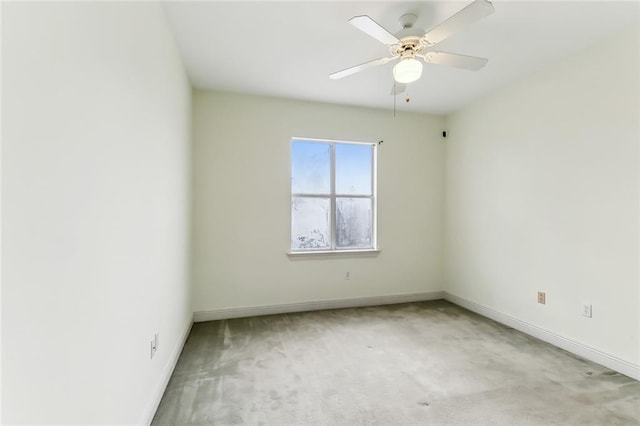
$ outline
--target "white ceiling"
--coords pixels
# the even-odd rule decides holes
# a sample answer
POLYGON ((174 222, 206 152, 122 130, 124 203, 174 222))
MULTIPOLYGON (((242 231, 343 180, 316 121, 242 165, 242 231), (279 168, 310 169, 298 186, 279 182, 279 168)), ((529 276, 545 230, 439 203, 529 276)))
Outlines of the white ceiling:
MULTIPOLYGON (((393 33, 400 30, 399 17, 408 11, 418 14, 417 27, 429 29, 464 7, 470 1, 402 2, 397 1, 357 2, 229 2, 197 2, 185 1, 165 3, 165 8, 192 84, 197 88, 380 108, 393 108, 391 63, 338 80, 329 80, 328 75, 332 72, 387 55, 387 47, 346 22, 353 16, 366 14, 393 33)), ((494 0, 495 13, 439 44, 437 50, 490 58, 488 66, 476 72, 425 63, 422 78, 409 86, 410 103, 406 103, 403 96, 397 97, 397 109, 440 114, 449 113, 486 94, 562 59, 640 22, 640 4, 636 1, 535 1, 531 2, 494 0)))

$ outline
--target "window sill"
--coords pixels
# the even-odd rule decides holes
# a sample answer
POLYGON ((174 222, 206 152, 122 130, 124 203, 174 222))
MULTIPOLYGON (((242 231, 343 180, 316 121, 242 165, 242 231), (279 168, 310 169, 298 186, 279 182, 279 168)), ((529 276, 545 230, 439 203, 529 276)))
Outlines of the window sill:
POLYGON ((287 256, 291 258, 311 258, 320 257, 324 258, 329 257, 375 257, 380 253, 381 249, 357 249, 355 250, 334 250, 302 251, 288 252, 287 256))

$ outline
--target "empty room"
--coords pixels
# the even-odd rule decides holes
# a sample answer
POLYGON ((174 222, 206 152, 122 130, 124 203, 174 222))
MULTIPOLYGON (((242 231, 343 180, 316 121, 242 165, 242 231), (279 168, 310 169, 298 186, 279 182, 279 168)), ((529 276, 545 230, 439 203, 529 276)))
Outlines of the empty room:
POLYGON ((212 425, 216 424, 441 425, 639 425, 640 414, 640 3, 635 1, 529 1, 503 0, 330 2, 326 1, 184 1, 167 2, 85 1, 1 1, 1 318, 0 421, 8 425, 212 425))

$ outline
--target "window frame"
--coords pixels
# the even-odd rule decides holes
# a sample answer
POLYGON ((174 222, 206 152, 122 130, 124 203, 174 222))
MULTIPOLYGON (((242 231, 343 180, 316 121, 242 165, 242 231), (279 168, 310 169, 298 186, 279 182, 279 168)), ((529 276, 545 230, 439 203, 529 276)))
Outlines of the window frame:
POLYGON ((289 255, 348 253, 346 254, 379 252, 377 241, 377 157, 378 143, 368 142, 291 137, 289 147, 290 159, 289 163, 290 171, 290 181, 289 185, 290 197, 289 201, 290 221, 289 255), (292 188, 293 168, 291 152, 295 141, 326 144, 330 145, 330 193, 293 193, 292 188), (328 248, 311 248, 301 249, 292 247, 293 235, 293 212, 292 205, 295 197, 329 199, 330 204, 329 223, 330 233, 329 237, 330 243, 328 248), (349 194, 336 194, 336 148, 337 144, 350 145, 363 145, 371 147, 371 195, 349 194), (339 198, 346 198, 367 199, 371 200, 371 247, 361 248, 341 248, 337 247, 336 223, 337 215, 336 205, 339 198))

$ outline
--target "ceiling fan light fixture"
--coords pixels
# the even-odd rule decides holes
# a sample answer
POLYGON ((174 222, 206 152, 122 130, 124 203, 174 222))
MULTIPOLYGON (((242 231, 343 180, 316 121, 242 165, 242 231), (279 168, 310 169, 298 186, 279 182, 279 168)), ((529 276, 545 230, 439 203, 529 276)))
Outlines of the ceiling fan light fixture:
POLYGON ((393 67, 393 76, 396 82, 406 84, 411 83, 419 79, 422 73, 423 66, 421 62, 414 58, 406 58, 401 60, 393 67))

